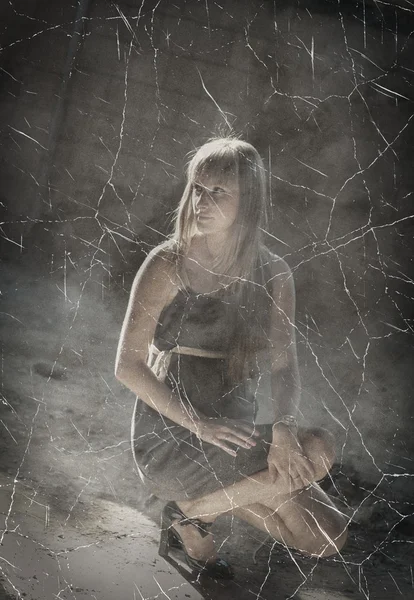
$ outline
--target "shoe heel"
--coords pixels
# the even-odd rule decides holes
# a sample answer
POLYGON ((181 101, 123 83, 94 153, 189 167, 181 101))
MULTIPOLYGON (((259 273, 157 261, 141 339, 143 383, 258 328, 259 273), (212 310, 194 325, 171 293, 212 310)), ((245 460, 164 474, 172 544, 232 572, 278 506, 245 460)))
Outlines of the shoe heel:
POLYGON ((204 574, 215 579, 231 579, 235 576, 229 564, 219 557, 215 562, 210 563, 192 558, 188 553, 182 540, 180 535, 172 526, 173 521, 176 520, 181 524, 190 524, 197 527, 202 538, 208 535, 210 523, 203 523, 197 519, 191 519, 185 516, 178 508, 175 502, 169 502, 164 508, 161 517, 161 529, 159 549, 159 555, 172 565, 188 580, 180 565, 169 554, 169 549, 178 549, 182 551, 187 565, 191 568, 194 573, 204 574))
POLYGON ((170 534, 169 536, 169 530, 165 523, 164 519, 162 519, 161 524, 161 530, 159 547, 158 554, 162 557, 168 557, 169 543, 170 534))

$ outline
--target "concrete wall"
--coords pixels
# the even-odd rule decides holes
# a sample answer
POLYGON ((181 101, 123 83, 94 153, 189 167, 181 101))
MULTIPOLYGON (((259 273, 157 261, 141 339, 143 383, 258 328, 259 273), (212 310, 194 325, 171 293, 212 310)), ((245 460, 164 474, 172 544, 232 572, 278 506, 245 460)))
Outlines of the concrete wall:
MULTIPOLYGON (((1 98, 2 197, 9 210, 3 224, 2 253, 9 265, 29 269, 49 290, 56 283, 56 318, 69 322, 47 355, 52 362, 83 348, 99 330, 107 361, 89 367, 95 375, 102 372, 116 395, 123 393, 111 374, 116 343, 132 278, 147 251, 167 234, 183 185, 182 173, 187 153, 215 133, 228 131, 228 124, 259 149, 268 166, 271 198, 268 245, 287 260, 295 275, 297 290, 297 337, 303 385, 302 413, 306 422, 327 426, 337 435, 341 468, 353 468, 371 484, 382 480, 384 473, 405 474, 412 464, 412 388, 411 253, 413 172, 412 167, 413 65, 412 16, 402 7, 386 5, 345 6, 323 2, 182 2, 120 2, 116 6, 97 0, 74 7, 62 2, 15 2, 6 15, 10 26, 4 42, 1 98)), ((127 424, 129 403, 122 416, 127 424)), ((48 310, 39 303, 39 316, 48 310)), ((19 317, 18 305, 12 315, 19 317)))

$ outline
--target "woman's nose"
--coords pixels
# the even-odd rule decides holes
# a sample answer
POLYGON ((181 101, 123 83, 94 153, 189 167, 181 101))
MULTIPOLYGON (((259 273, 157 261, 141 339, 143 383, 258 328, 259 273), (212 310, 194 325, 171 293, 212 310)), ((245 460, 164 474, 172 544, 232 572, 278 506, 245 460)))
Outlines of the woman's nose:
POLYGON ((210 197, 208 191, 204 189, 199 192, 196 198, 196 206, 199 210, 203 210, 207 208, 209 203, 210 197))

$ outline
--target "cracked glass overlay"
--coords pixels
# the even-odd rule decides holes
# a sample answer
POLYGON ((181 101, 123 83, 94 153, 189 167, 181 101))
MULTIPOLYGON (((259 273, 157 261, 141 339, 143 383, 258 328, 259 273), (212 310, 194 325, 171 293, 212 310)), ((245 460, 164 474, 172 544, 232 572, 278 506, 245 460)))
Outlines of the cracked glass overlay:
POLYGON ((6 0, 1 8, 1 248, 2 257, 1 360, 1 486, 0 581, 11 598, 221 598, 378 599, 411 598, 414 592, 413 558, 412 323, 412 260, 414 9, 409 0, 296 2, 187 0, 37 2, 6 0), (137 477, 130 446, 130 424, 135 396, 114 378, 116 348, 133 278, 149 251, 171 234, 174 211, 185 186, 184 170, 189 153, 213 136, 231 132, 252 143, 264 159, 269 191, 268 220, 264 233, 265 244, 289 264, 296 286, 296 340, 302 388, 300 424, 326 428, 336 437, 336 462, 322 485, 349 522, 349 539, 339 554, 321 559, 305 557, 231 515, 222 516, 212 527, 217 548, 235 567, 236 578, 228 584, 191 578, 157 556, 162 502, 150 495, 137 477))

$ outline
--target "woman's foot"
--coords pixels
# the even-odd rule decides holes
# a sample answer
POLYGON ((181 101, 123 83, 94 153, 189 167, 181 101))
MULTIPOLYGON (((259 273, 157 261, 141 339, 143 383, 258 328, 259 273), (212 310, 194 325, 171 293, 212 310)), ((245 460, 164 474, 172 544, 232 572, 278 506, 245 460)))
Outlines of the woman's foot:
POLYGON ((212 523, 203 521, 199 519, 187 517, 175 502, 169 502, 164 508, 162 516, 162 529, 159 554, 163 556, 167 556, 170 548, 178 548, 183 551, 186 561, 190 568, 197 572, 214 578, 229 579, 233 578, 233 573, 229 564, 218 556, 215 549, 213 537, 208 530, 212 523))
MULTIPOLYGON (((178 534, 189 556, 198 561, 206 563, 209 562, 216 562, 217 558, 217 554, 212 534, 206 531, 203 537, 199 527, 194 525, 190 522, 179 523, 183 519, 175 519, 172 523, 172 527, 178 534)), ((207 523, 207 527, 211 524, 207 523)))

